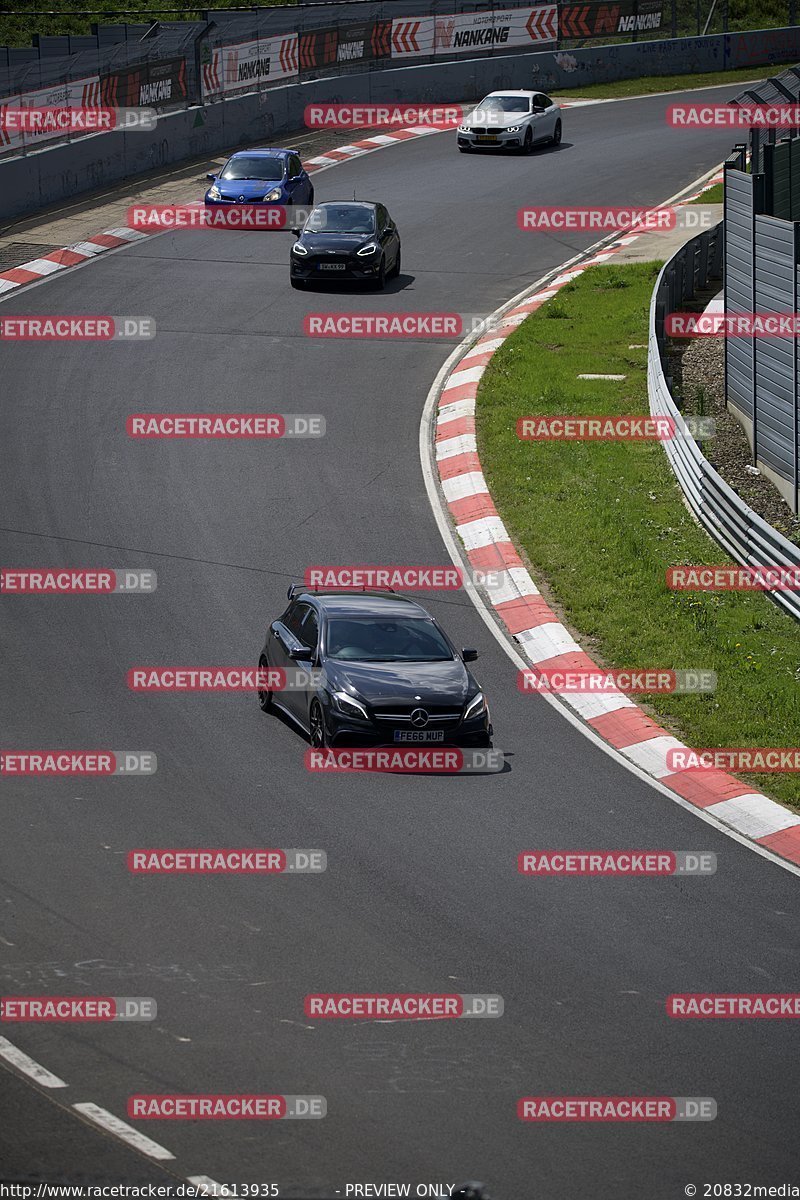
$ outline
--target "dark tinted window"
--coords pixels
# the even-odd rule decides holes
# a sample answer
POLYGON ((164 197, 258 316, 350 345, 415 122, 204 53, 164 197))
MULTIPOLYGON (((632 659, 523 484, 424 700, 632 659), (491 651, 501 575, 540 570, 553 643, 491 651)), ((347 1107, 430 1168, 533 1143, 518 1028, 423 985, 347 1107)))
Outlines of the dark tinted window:
POLYGON ((254 179, 272 182, 282 180, 284 173, 283 159, 264 156, 239 155, 229 160, 222 173, 221 178, 227 180, 233 180, 254 179))
POLYGON ((301 630, 303 622, 309 610, 309 606, 303 603, 295 602, 290 605, 282 620, 284 624, 287 628, 298 640, 302 640, 301 635, 301 630))
POLYGON ((329 657, 345 661, 380 662, 430 662, 452 660, 452 652, 437 627, 430 619, 409 617, 386 619, 372 617, 356 618, 332 617, 329 622, 327 632, 327 653, 329 657))
POLYGON ((330 232, 361 233, 368 234, 375 231, 375 215, 373 209, 358 205, 338 204, 327 204, 316 207, 309 216, 306 229, 311 232, 330 232))
POLYGON ((377 205, 377 222, 379 231, 383 231, 388 223, 389 219, 388 213, 386 209, 383 205, 377 205))
POLYGON ((302 168, 300 159, 297 156, 293 155, 289 159, 289 177, 294 178, 301 174, 302 168))
POLYGON ((306 612, 304 617, 299 635, 299 640, 307 647, 312 650, 316 649, 318 638, 318 621, 316 612, 310 606, 306 612))

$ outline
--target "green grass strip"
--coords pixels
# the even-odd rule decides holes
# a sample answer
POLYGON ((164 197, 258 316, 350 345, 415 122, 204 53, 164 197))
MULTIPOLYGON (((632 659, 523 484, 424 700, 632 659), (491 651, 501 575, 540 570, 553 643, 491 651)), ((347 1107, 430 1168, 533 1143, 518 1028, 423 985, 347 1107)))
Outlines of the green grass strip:
MULTIPOLYGON (((715 694, 642 696, 648 712, 692 747, 800 746, 800 627, 761 593, 674 593, 666 588, 665 572, 672 564, 729 562, 728 557, 692 519, 660 443, 526 442, 516 436, 516 419, 534 414, 647 414, 646 353, 649 303, 660 263, 591 267, 521 325, 494 355, 480 383, 477 405, 478 445, 483 468, 499 513, 542 590, 596 661, 605 666, 715 670, 719 679, 715 694), (581 373, 625 374, 625 382, 578 380, 581 373)), ((791 774, 749 776, 746 781, 800 808, 800 776, 791 774)))
POLYGON ((587 98, 624 98, 697 88, 743 83, 775 76, 796 63, 789 62, 761 67, 754 67, 724 71, 677 75, 655 76, 589 85, 576 84, 575 90, 568 90, 563 86, 556 90, 557 94, 563 94, 570 99, 587 98))

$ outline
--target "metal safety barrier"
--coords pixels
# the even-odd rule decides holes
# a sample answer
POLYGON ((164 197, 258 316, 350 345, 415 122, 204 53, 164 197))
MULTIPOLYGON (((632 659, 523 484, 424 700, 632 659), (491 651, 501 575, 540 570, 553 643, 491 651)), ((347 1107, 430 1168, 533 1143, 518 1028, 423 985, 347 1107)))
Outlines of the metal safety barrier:
MULTIPOLYGON (((650 306, 648 347, 648 394, 651 414, 672 418, 680 435, 663 443, 669 461, 691 511, 706 530, 735 561, 746 566, 800 568, 800 549, 775 530, 747 505, 708 462, 690 433, 672 397, 665 369, 666 357, 665 316, 721 275, 723 239, 723 227, 722 223, 686 243, 663 267, 657 279, 650 306)), ((800 592, 774 590, 767 594, 796 619, 800 619, 800 592)))

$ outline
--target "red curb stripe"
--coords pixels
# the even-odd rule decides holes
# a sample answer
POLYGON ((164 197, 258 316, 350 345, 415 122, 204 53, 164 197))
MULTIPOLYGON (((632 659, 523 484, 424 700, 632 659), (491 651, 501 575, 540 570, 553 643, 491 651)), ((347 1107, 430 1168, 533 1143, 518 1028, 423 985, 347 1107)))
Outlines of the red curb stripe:
POLYGON ((477 453, 470 451, 438 461, 439 476, 443 480, 448 480, 472 472, 481 472, 481 465, 477 453))
POLYGON ((95 244, 100 245, 107 249, 116 248, 120 246, 129 244, 127 240, 111 234, 102 233, 85 240, 95 244))
POLYGON ((443 405, 454 403, 461 400, 475 400, 477 389, 477 384, 473 382, 454 386, 448 387, 446 395, 442 401, 443 405))
POLYGON ((606 740, 619 749, 625 748, 648 740, 667 735, 666 731, 645 715, 643 711, 637 707, 630 708, 626 708, 603 714, 589 719, 588 723, 606 740))
POLYGON ((714 769, 690 768, 676 772, 668 777, 668 786, 677 793, 694 805, 702 809, 710 805, 732 799, 739 796, 752 793, 754 789, 746 785, 725 772, 714 769))
POLYGON ((467 558, 472 566, 482 570, 505 570, 515 567, 523 567, 522 562, 511 542, 498 542, 467 552, 467 558))
POLYGON ((778 832, 761 838, 753 839, 759 844, 772 850, 793 863, 800 864, 800 825, 795 825, 778 832))
POLYGON ((435 439, 437 443, 448 440, 453 438, 475 433, 476 426, 474 416, 463 416, 449 421, 438 427, 435 439))
MULTIPOLYGON (((591 658, 588 654, 582 651, 568 651, 537 663, 535 667, 546 670, 553 669, 572 671, 581 671, 598 672, 602 670, 591 658)), ((552 613, 552 620, 559 621, 556 616, 552 613)))
POLYGON ((15 267, 3 272, 0 276, 4 280, 18 284, 24 284, 37 281, 47 276, 28 270, 23 267, 15 267))
POLYGON ((541 595, 527 595, 523 597, 494 605, 495 610, 503 621, 510 633, 515 634, 557 620, 557 619, 541 595))
POLYGON ((63 248, 41 256, 43 259, 57 263, 62 266, 69 267, 88 260, 91 256, 67 248, 63 248))
POLYGON ((489 517, 497 517, 498 513, 487 490, 479 493, 450 502, 448 506, 456 524, 463 524, 471 521, 489 517))

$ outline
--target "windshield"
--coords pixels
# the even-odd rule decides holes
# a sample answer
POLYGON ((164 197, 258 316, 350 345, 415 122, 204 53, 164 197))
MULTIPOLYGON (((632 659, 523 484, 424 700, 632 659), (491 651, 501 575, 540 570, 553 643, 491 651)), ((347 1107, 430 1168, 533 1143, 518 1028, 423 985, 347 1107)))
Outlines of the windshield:
POLYGON ((333 205, 329 204, 315 208, 310 215, 305 229, 311 232, 331 232, 368 234, 375 231, 375 214, 373 209, 357 205, 333 205))
POLYGON ((238 180, 251 179, 271 182, 283 179, 284 169, 283 159, 261 156, 246 156, 242 155, 228 161, 220 178, 227 180, 238 180))
POLYGON ((330 658, 347 661, 370 662, 424 662, 453 661, 452 652, 432 620, 424 618, 403 618, 387 620, 372 618, 332 618, 328 624, 327 639, 327 654, 330 658))
POLYGON ((506 114, 511 113, 527 113, 531 111, 530 104, 530 98, 526 96, 491 96, 482 101, 477 110, 482 114, 486 112, 494 112, 506 114))

